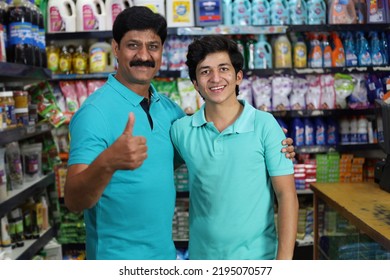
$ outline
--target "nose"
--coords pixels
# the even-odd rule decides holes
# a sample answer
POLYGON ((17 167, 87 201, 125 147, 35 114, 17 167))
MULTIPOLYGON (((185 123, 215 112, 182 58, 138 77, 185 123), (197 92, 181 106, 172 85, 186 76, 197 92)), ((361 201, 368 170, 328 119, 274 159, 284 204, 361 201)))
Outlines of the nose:
POLYGON ((211 74, 210 80, 213 82, 219 82, 221 78, 219 71, 212 71, 211 74))
POLYGON ((144 45, 138 49, 137 56, 140 60, 145 61, 149 60, 150 56, 151 57, 147 48, 148 47, 144 45))

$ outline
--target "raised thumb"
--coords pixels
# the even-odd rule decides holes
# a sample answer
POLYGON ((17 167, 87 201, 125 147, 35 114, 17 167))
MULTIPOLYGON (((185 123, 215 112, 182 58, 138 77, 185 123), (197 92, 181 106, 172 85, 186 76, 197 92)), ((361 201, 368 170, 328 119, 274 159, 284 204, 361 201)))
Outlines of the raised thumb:
POLYGON ((132 111, 129 115, 129 118, 127 123, 123 134, 126 134, 132 136, 133 132, 133 129, 135 121, 135 117, 133 112, 132 111))

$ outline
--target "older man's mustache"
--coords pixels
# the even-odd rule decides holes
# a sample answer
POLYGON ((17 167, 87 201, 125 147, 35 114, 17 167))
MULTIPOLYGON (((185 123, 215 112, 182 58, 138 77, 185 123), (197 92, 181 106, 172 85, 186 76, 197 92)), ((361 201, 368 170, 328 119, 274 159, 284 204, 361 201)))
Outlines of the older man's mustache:
POLYGON ((154 68, 155 66, 155 62, 153 61, 143 61, 137 60, 135 61, 131 61, 130 64, 131 67, 136 66, 142 66, 154 68))

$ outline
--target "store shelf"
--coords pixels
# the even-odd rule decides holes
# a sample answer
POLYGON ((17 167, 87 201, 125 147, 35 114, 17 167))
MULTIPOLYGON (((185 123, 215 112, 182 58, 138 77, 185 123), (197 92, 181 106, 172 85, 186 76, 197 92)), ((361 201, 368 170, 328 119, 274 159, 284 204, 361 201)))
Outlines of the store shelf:
POLYGON ((312 195, 313 193, 311 189, 297 189, 296 191, 298 195, 312 195))
POLYGON ((276 117, 288 118, 301 117, 330 117, 328 116, 337 117, 345 116, 368 115, 375 115, 375 108, 356 109, 346 108, 347 109, 343 109, 309 110, 299 110, 277 111, 271 111, 272 114, 276 117))
POLYGON ((24 83, 31 81, 45 80, 51 77, 51 72, 49 69, 27 65, 21 64, 12 63, 0 62, 0 77, 3 81, 5 77, 7 82, 18 81, 24 83), (20 79, 23 78, 23 80, 20 79))
POLYGON ((109 74, 114 73, 112 72, 105 72, 103 73, 82 74, 55 74, 51 75, 51 80, 78 80, 97 79, 107 79, 109 74))
POLYGON ((345 152, 361 150, 369 150, 380 149, 380 146, 376 143, 372 143, 374 144, 360 144, 338 145, 334 145, 328 146, 324 145, 304 146, 295 146, 295 149, 296 153, 327 153, 332 151, 345 152))
POLYGON ((177 191, 176 194, 176 198, 188 198, 189 196, 189 192, 187 191, 177 191))
POLYGON ((383 31, 390 30, 390 24, 380 24, 374 23, 376 24, 332 24, 310 25, 289 25, 287 31, 288 32, 329 32, 352 31, 361 31, 366 32, 374 30, 379 30, 383 31))
POLYGON ((110 31, 95 31, 89 32, 91 31, 77 32, 65 32, 51 33, 47 33, 45 34, 46 40, 47 42, 53 40, 74 40, 78 38, 81 39, 110 39, 113 37, 111 29, 110 31))
POLYGON ((17 141, 32 137, 49 132, 52 128, 52 126, 48 123, 44 122, 33 126, 21 126, 0 131, 0 146, 3 146, 13 141, 17 141))
POLYGON ((22 204, 30 197, 41 192, 45 188, 54 183, 55 179, 54 172, 52 172, 31 182, 27 182, 22 185, 20 189, 15 190, 8 192, 8 196, 6 200, 0 202, 0 217, 7 214, 9 212, 19 205, 22 204))
POLYGON ((35 255, 54 237, 55 237, 55 229, 53 228, 49 228, 49 229, 41 233, 39 238, 37 239, 28 240, 24 240, 24 245, 23 247, 19 247, 12 250, 11 257, 12 260, 30 260, 35 255))
POLYGON ((196 27, 183 27, 177 28, 176 35, 189 35, 198 36, 207 35, 224 34, 228 35, 229 34, 245 35, 250 34, 277 34, 286 33, 288 27, 283 25, 279 26, 248 26, 234 26, 218 25, 220 26, 196 27))

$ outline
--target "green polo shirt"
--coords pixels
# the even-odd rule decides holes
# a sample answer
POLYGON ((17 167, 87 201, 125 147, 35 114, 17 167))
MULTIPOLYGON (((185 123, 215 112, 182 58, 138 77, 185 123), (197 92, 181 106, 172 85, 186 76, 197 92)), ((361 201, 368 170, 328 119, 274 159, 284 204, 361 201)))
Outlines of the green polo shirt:
POLYGON ((139 168, 132 170, 120 170, 116 171, 96 205, 84 211, 84 215, 86 227, 86 239, 87 259, 176 259, 176 252, 172 238, 172 224, 175 202, 175 191, 173 171, 173 162, 174 152, 169 133, 171 125, 175 120, 184 115, 183 111, 173 102, 165 96, 158 93, 151 87, 152 93, 149 111, 153 124, 153 130, 149 122, 148 117, 140 104, 143 98, 119 83, 114 76, 110 75, 106 83, 86 100, 71 120, 70 129, 70 155, 68 164, 89 164, 101 153, 111 145, 123 132, 128 120, 129 113, 133 112, 135 116, 133 134, 146 137, 147 153, 148 157, 139 168))
POLYGON ((275 259, 277 247, 277 239, 274 221, 274 195, 271 183, 270 176, 293 174, 293 164, 281 151, 282 147, 281 143, 285 136, 281 128, 273 116, 269 113, 257 110, 245 101, 240 101, 244 106, 244 110, 238 119, 221 133, 217 130, 212 122, 207 122, 204 113, 204 105, 194 116, 188 116, 176 121, 171 128, 171 136, 175 147, 186 163, 189 173, 190 205, 190 226, 189 255, 190 259, 275 259))

